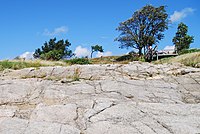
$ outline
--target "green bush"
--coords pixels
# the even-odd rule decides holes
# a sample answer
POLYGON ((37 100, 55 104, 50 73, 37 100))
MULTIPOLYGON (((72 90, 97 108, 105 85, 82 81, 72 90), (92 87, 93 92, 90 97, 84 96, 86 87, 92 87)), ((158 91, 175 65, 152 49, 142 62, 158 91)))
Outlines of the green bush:
POLYGON ((74 55, 70 49, 68 48, 72 45, 71 44, 68 40, 62 40, 56 41, 56 38, 53 39, 50 39, 49 42, 45 42, 43 46, 42 46, 40 50, 40 48, 36 49, 34 54, 33 55, 35 59, 36 59, 40 58, 38 59, 57 61, 61 59, 66 57, 70 57, 74 56, 74 55))
POLYGON ((41 54, 40 57, 42 60, 53 60, 51 61, 56 60, 57 61, 61 59, 62 58, 62 54, 60 53, 63 53, 59 51, 61 50, 51 50, 53 51, 49 51, 48 53, 41 54))
POLYGON ((116 59, 116 61, 140 61, 141 60, 141 56, 140 56, 137 54, 127 54, 129 55, 124 55, 116 59))
POLYGON ((85 64, 91 64, 89 60, 90 59, 84 58, 73 58, 75 59, 65 60, 66 63, 71 65, 76 64, 84 65, 85 64))

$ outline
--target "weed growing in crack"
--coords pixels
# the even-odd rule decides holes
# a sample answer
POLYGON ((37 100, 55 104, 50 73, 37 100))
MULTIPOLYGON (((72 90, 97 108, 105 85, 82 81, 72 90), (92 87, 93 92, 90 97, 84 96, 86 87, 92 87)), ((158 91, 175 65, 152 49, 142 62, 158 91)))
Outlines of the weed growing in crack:
POLYGON ((81 70, 80 68, 75 68, 74 71, 73 77, 73 81, 79 81, 80 80, 81 70))
POLYGON ((21 76, 21 79, 25 79, 34 78, 41 78, 42 79, 48 76, 47 75, 46 73, 42 73, 39 75, 29 75, 21 76))
POLYGON ((55 81, 59 81, 63 78, 56 76, 49 76, 44 79, 46 80, 55 81))

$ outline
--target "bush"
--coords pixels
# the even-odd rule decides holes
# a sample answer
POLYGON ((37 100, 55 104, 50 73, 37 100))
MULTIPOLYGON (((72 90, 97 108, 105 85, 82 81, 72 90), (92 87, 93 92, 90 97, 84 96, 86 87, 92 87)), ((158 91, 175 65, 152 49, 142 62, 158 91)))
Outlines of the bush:
POLYGON ((126 55, 124 55, 116 59, 116 61, 140 61, 141 57, 137 54, 131 54, 133 53, 126 55))
POLYGON ((45 60, 53 60, 57 61, 63 58, 71 57, 74 56, 74 55, 70 49, 68 48, 72 45, 71 44, 68 40, 63 41, 65 40, 60 40, 56 42, 56 38, 52 39, 50 39, 49 42, 45 42, 44 44, 41 48, 40 50, 40 48, 36 49, 34 54, 33 55, 35 59, 39 59, 38 58, 45 60))
POLYGON ((84 58, 76 58, 69 60, 65 60, 65 62, 71 65, 76 64, 84 65, 85 64, 91 64, 89 60, 90 59, 84 58))
POLYGON ((63 53, 58 50, 51 50, 53 51, 49 51, 48 53, 41 54, 40 57, 42 60, 53 60, 51 61, 56 60, 57 61, 61 59, 62 57, 61 53, 63 53))

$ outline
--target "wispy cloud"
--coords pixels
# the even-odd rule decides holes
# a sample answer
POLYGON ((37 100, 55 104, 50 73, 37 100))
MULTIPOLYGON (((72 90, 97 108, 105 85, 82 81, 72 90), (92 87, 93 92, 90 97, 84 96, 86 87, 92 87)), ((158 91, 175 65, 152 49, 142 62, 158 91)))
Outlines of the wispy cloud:
POLYGON ((171 46, 164 46, 166 47, 162 50, 174 50, 175 49, 175 45, 171 46))
POLYGON ((171 15, 170 16, 170 21, 173 23, 181 20, 185 18, 190 14, 191 14, 196 10, 192 8, 184 8, 183 10, 179 11, 173 11, 175 12, 171 15))
POLYGON ((102 36, 99 38, 104 39, 108 39, 110 37, 106 36, 102 36))
POLYGON ((26 52, 22 54, 18 57, 23 58, 25 58, 27 60, 35 59, 34 58, 33 56, 34 52, 26 52))
MULTIPOLYGON (((83 57, 88 56, 89 57, 91 53, 91 51, 87 48, 81 46, 77 46, 74 52, 76 57, 83 57)), ((111 56, 112 54, 112 52, 111 51, 107 51, 105 52, 97 52, 95 56, 96 57, 107 56, 111 56)))
POLYGON ((50 29, 45 29, 43 33, 43 35, 48 36, 54 36, 67 33, 68 32, 68 28, 66 26, 63 26, 56 28, 52 31, 48 30, 50 29))
POLYGON ((81 46, 77 46, 74 52, 76 57, 82 57, 89 56, 90 55, 90 51, 88 49, 81 46))
POLYGON ((106 52, 97 52, 96 57, 107 56, 111 56, 112 54, 112 52, 108 51, 106 52))

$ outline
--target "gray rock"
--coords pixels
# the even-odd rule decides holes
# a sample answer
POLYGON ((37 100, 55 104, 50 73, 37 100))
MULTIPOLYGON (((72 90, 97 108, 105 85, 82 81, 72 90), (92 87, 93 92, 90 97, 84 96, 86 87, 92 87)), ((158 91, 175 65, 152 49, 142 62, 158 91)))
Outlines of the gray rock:
POLYGON ((34 134, 38 133, 43 134, 51 133, 70 134, 103 134, 118 134, 127 133, 125 134, 140 133, 148 134, 150 133, 177 134, 200 133, 200 68, 195 68, 187 67, 180 64, 171 64, 155 65, 148 63, 136 62, 132 62, 127 65, 119 65, 115 64, 109 65, 77 65, 65 67, 51 67, 31 68, 19 70, 8 70, 0 73, 0 134, 6 134, 10 133, 15 134, 34 134), (76 82, 74 79, 74 75, 78 78, 76 82), (78 76, 74 71, 78 69, 78 76))
POLYGON ((77 117, 77 113, 76 112, 77 106, 74 104, 58 105, 46 106, 42 104, 41 104, 36 107, 36 108, 33 112, 31 116, 31 120, 38 121, 54 122, 55 123, 68 124, 73 123, 76 117, 77 117))
POLYGON ((28 122, 29 121, 20 119, 14 118, 0 118, 0 133, 3 134, 20 134, 24 133, 27 127, 28 123, 28 122))

